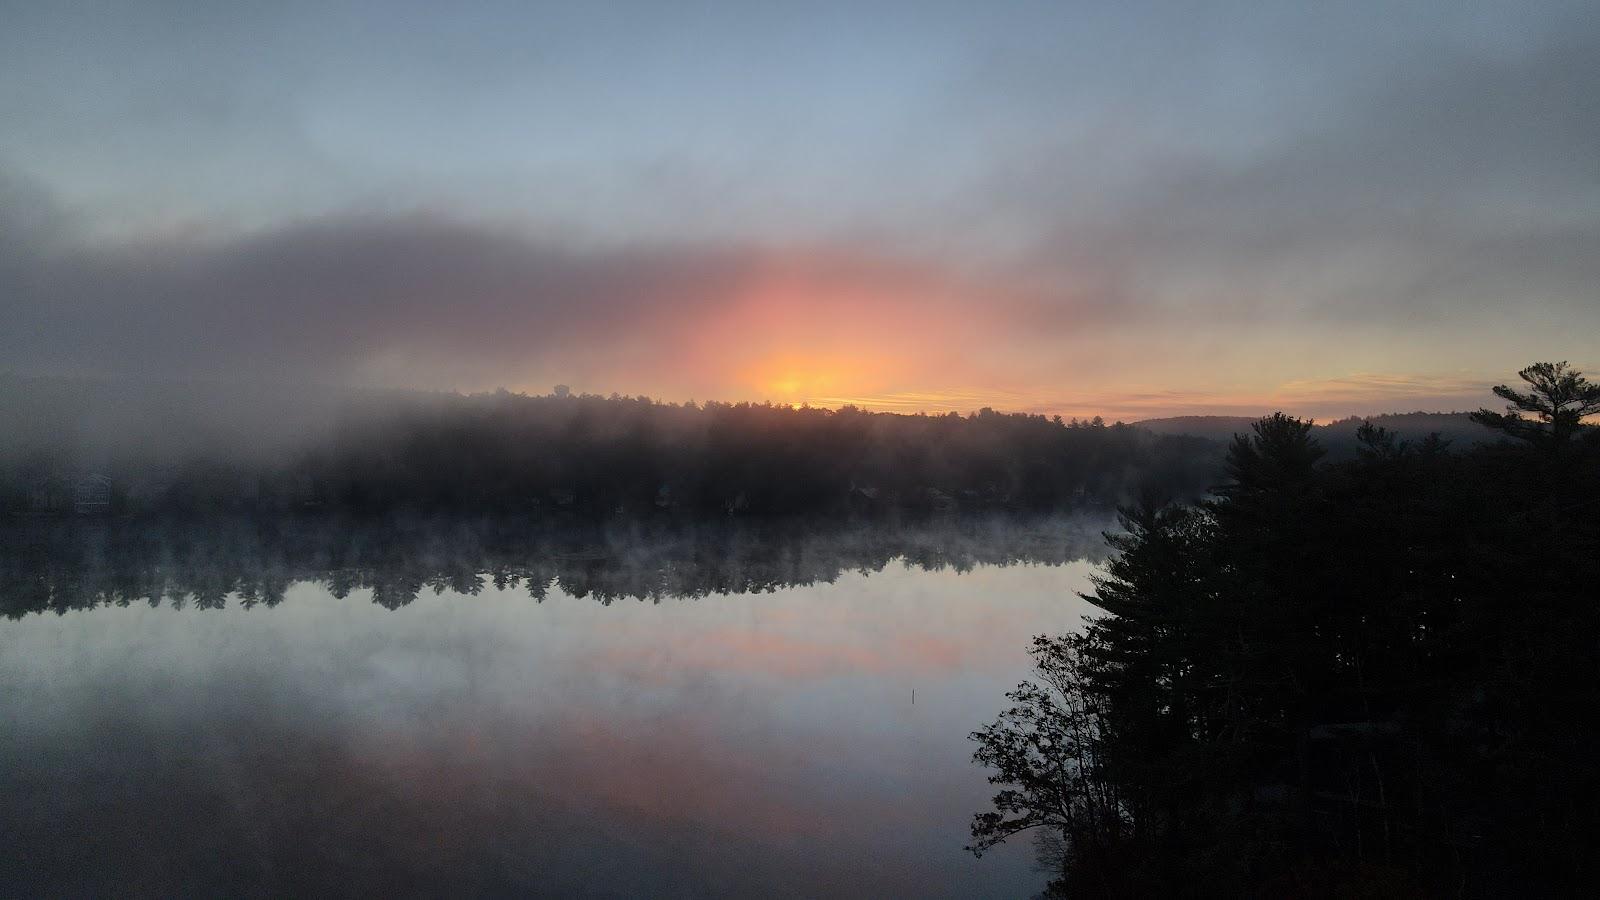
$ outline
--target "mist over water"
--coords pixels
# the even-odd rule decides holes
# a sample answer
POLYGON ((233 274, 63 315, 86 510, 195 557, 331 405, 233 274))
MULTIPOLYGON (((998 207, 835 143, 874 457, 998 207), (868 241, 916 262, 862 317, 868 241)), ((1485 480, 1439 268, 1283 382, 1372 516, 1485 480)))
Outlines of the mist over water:
POLYGON ((1600 607, 1593 576, 1600 539, 1600 257, 1600 4, 1592 0, 1287 3, 754 3, 0 2, 0 900, 15 896, 1098 897, 1590 896, 1600 879, 1600 607))
POLYGON ((378 531, 311 527, 289 537, 226 521, 145 529, 131 539, 115 525, 73 525, 25 550, 8 541, 0 590, 13 619, 0 625, 0 679, 8 697, 0 755, 4 834, 30 852, 0 868, 5 892, 132 893, 530 893, 571 896, 1023 896, 1043 886, 1026 842, 979 860, 963 852, 967 815, 990 795, 965 735, 1027 671, 1030 635, 1078 627, 1102 517, 948 518, 898 522, 714 522, 689 529, 519 530, 513 543, 481 523, 426 521, 378 531), (47 605, 18 603, 28 586, 48 588, 47 605))

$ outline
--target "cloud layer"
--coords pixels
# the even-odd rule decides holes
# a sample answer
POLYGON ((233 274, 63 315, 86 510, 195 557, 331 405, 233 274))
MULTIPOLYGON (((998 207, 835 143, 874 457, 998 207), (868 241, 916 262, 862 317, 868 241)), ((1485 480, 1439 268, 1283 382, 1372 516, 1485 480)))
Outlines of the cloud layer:
POLYGON ((983 406, 1141 414, 1302 402, 1317 414, 1476 401, 1473 389, 1539 357, 1598 362, 1582 336, 1600 331, 1600 17, 1590 9, 1485 7, 1475 15, 1356 7, 1322 15, 1133 6, 1116 14, 1013 12, 980 22, 953 8, 909 19, 821 9, 802 22, 706 12, 664 24, 659 45, 606 29, 589 14, 538 19, 513 9, 400 25, 361 6, 266 12, 246 25, 167 7, 124 29, 66 6, 18 11, 0 66, 0 115, 17 124, 0 142, 0 366, 23 372, 255 378, 452 388, 575 386, 674 397, 747 397, 936 409, 983 406), (336 47, 327 40, 362 25, 370 41, 336 47))

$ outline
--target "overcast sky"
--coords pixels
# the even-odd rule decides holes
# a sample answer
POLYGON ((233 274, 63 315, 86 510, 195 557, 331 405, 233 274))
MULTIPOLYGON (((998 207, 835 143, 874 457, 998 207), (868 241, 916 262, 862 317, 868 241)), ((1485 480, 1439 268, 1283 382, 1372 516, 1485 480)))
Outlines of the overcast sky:
POLYGON ((666 397, 865 403, 890 409, 994 407, 1123 417, 1278 408, 1311 415, 1478 406, 1489 384, 1540 358, 1600 367, 1600 7, 1591 2, 1092 3, 459 3, 0 2, 0 368, 22 373, 278 379, 472 390, 574 388, 666 397))

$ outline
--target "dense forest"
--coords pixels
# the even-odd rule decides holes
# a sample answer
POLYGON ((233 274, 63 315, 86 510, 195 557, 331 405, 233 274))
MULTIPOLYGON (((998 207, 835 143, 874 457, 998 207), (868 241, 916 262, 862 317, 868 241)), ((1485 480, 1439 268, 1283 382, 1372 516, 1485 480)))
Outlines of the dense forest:
POLYGON ((1129 508, 1105 574, 1086 598, 1105 612, 1080 634, 1035 639, 1039 680, 1018 686, 1007 712, 972 736, 1001 793, 972 823, 975 853, 1024 831, 1044 835, 1038 846, 1059 872, 1050 893, 1066 897, 1215 896, 1584 895, 1600 875, 1600 593, 1593 578, 1600 551, 1600 429, 1583 421, 1600 410, 1600 388, 1563 364, 1537 364, 1520 373, 1525 385, 1494 389, 1509 405, 1505 414, 1482 410, 1474 419, 1510 439, 1458 452, 1442 440, 1405 441, 1372 424, 1359 428, 1360 454, 1329 462, 1307 423, 1280 415, 1260 421, 1228 451, 1226 482, 1204 503, 1129 508))
POLYGON ((336 510, 356 514, 541 511, 588 518, 648 512, 779 514, 972 509, 1048 510, 1097 505, 1108 508, 1150 492, 1193 497, 1210 482, 1221 452, 1213 441, 1157 434, 1125 425, 993 412, 932 416, 742 403, 673 404, 642 398, 572 394, 383 394, 329 401, 230 404, 225 396, 188 400, 192 410, 178 416, 170 402, 147 401, 148 415, 130 415, 123 404, 96 403, 89 388, 55 389, 46 402, 38 383, 14 380, 0 402, 25 429, 0 438, 0 509, 37 514, 70 510, 97 477, 105 495, 94 511, 116 514, 197 514, 230 511, 336 510), (289 442, 271 426, 275 420, 304 440, 289 442), (236 406, 268 410, 246 417, 236 406))

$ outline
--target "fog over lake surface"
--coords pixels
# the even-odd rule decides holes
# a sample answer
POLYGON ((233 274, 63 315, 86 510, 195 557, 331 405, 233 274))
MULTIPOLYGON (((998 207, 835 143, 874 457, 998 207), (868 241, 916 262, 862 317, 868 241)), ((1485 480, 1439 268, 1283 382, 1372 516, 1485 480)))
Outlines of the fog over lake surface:
POLYGON ((966 737, 1005 704, 1003 693, 1028 674, 1030 636, 1072 630, 1091 609, 1074 593, 1087 587, 1105 515, 1011 523, 992 520, 591 530, 565 542, 550 528, 516 548, 503 542, 510 529, 417 524, 406 539, 365 540, 357 529, 256 530, 225 524, 128 537, 125 523, 7 541, 0 590, 11 619, 0 621, 0 831, 9 850, 0 866, 0 893, 539 893, 572 896, 1027 896, 1044 886, 1026 841, 977 859, 963 851, 969 821, 993 793, 966 737))

